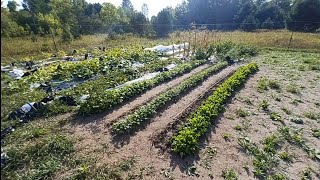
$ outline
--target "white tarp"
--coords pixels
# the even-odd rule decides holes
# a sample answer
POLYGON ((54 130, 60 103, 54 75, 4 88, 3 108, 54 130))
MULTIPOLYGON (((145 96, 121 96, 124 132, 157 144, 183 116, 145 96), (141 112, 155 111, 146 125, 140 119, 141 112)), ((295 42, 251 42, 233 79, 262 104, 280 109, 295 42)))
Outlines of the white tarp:
MULTIPOLYGON (((159 72, 154 72, 152 73, 148 73, 141 77, 127 82, 123 84, 119 85, 114 88, 110 88, 106 90, 118 89, 124 86, 134 83, 143 81, 151 79, 155 77, 159 74, 161 73, 159 72)), ((170 70, 175 68, 177 65, 172 63, 172 64, 169 65, 164 68, 166 68, 170 70)))
POLYGON ((173 49, 175 53, 178 52, 180 52, 184 50, 185 47, 187 49, 189 45, 189 43, 183 43, 181 44, 174 44, 166 46, 162 45, 160 45, 150 48, 146 48, 143 50, 147 50, 151 51, 164 53, 168 55, 173 54, 173 49))
POLYGON ((150 73, 146 74, 143 76, 139 78, 132 80, 120 85, 117 86, 113 89, 117 89, 130 84, 142 81, 148 80, 153 78, 159 74, 161 72, 153 72, 155 73, 150 73))
POLYGON ((14 68, 14 69, 8 72, 8 75, 15 79, 19 79, 24 75, 24 71, 22 69, 18 69, 14 68))

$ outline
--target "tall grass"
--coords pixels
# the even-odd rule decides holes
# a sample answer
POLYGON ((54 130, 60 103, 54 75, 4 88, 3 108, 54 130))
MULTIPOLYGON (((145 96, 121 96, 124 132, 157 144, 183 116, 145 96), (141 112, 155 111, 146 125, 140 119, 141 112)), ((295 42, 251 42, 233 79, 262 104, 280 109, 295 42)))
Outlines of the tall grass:
MULTIPOLYGON (((237 43, 244 43, 260 47, 267 48, 274 48, 287 49, 288 47, 292 32, 285 30, 281 30, 265 31, 261 30, 254 32, 244 32, 240 31, 226 32, 202 31, 193 31, 189 30, 191 31, 175 32, 170 35, 171 38, 176 40, 186 40, 192 44, 192 45, 196 44, 196 46, 204 46, 210 44, 208 43, 216 42, 231 41, 237 43)), ((320 52, 320 34, 310 33, 293 32, 292 40, 290 44, 290 49, 303 49, 315 51, 320 52)))
MULTIPOLYGON (((83 35, 80 39, 76 39, 69 43, 62 42, 58 37, 56 39, 58 50, 62 50, 71 52, 74 49, 84 48, 90 50, 97 46, 109 48, 124 47, 131 45, 150 46, 158 43, 165 44, 169 44, 183 42, 189 42, 192 46, 196 44, 196 47, 209 45, 211 43, 216 42, 231 41, 237 43, 244 43, 257 46, 257 47, 270 48, 287 49, 292 32, 284 30, 265 31, 247 32, 236 31, 230 32, 217 32, 205 30, 199 31, 194 31, 191 30, 187 31, 177 31, 170 34, 169 37, 161 39, 152 39, 142 38, 131 35, 125 35, 119 36, 115 39, 110 39, 106 34, 88 35, 83 35)), ((9 62, 13 59, 18 60, 26 56, 34 56, 41 57, 43 51, 51 53, 56 51, 55 50, 52 38, 49 36, 47 37, 37 37, 37 41, 33 42, 31 37, 13 38, 1 38, 1 63, 9 62)), ((290 49, 295 49, 320 52, 320 34, 306 33, 294 32, 292 41, 290 45, 290 49)))

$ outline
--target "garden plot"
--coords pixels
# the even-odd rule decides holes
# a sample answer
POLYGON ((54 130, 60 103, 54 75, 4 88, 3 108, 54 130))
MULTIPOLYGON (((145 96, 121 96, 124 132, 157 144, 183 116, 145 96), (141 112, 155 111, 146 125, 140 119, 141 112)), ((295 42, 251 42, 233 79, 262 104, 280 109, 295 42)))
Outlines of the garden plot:
MULTIPOLYGON (((194 61, 178 64, 174 69, 160 73, 155 77, 145 81, 133 83, 110 91, 105 91, 112 86, 115 87, 120 84, 102 86, 105 80, 80 90, 73 89, 74 93, 79 95, 86 91, 91 92, 87 117, 78 117, 71 113, 56 117, 49 121, 37 120, 14 132, 9 138, 5 150, 12 159, 4 175, 13 177, 29 175, 36 177, 61 179, 65 178, 108 179, 219 179, 285 179, 318 178, 319 160, 319 88, 319 54, 312 53, 263 51, 258 57, 242 61, 235 65, 227 67, 214 75, 205 75, 210 70, 214 71, 214 65, 206 64, 202 61, 194 61), (135 117, 140 124, 137 129, 114 136, 113 125, 129 117, 135 117), (149 112, 140 110, 145 107, 152 107, 149 117, 135 112, 149 112), (73 141, 60 137, 50 137, 54 133, 60 133, 73 141), (47 150, 47 146, 42 147, 43 143, 55 148, 55 154, 47 150), (48 156, 51 163, 50 168, 42 165, 40 169, 37 164, 48 164, 48 156), (251 60, 258 64, 260 70, 255 73, 256 66, 251 60), (65 154, 63 159, 56 154, 65 154), (42 129, 38 131, 32 131, 37 127, 42 129), (18 166, 11 162, 19 162, 18 166), (35 159, 34 154, 40 155, 35 159), (166 100, 164 104, 159 100, 166 100), (139 116, 130 116, 135 113, 139 116), (112 92, 109 97, 107 92, 112 92), (190 82, 190 87, 186 85, 190 82)), ((255 54, 247 47, 220 44, 213 49, 221 51, 214 56, 220 59, 227 54, 233 59, 241 59, 242 53, 255 54), (232 50, 224 51, 230 46, 232 50)), ((146 62, 141 63, 146 73, 151 73, 146 62)), ((117 80, 121 84, 128 82, 117 80)), ((120 76, 114 75, 110 80, 120 76)), ((152 64, 151 69, 157 69, 152 64)))

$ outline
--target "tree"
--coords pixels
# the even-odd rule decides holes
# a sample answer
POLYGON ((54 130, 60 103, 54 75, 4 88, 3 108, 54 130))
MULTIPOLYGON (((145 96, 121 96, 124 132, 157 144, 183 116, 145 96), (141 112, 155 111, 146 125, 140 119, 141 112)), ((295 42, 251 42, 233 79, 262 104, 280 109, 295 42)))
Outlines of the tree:
POLYGON ((121 6, 125 11, 133 12, 134 10, 134 8, 130 0, 123 0, 121 6))
POLYGON ((148 18, 148 5, 145 3, 144 2, 141 8, 141 11, 143 15, 147 18, 148 18))
POLYGON ((257 23, 258 25, 257 19, 251 14, 252 15, 248 15, 243 21, 240 26, 240 30, 241 29, 245 31, 250 31, 248 32, 255 30, 257 27, 257 23))
POLYGON ((320 21, 320 1, 318 0, 296 0, 293 5, 291 9, 289 14, 289 18, 287 22, 287 28, 291 30, 298 31, 315 32, 320 26, 319 19, 320 21))
POLYGON ((101 8, 100 16, 103 22, 107 24, 106 25, 110 26, 111 25, 118 21, 118 18, 117 9, 113 4, 109 3, 103 3, 102 10, 101 8))
POLYGON ((28 34, 27 33, 22 26, 19 26, 16 22, 12 20, 10 16, 10 12, 6 9, 5 8, 1 8, 1 37, 15 37, 22 36, 26 34, 28 34))
POLYGON ((175 11, 175 17, 176 21, 175 24, 181 25, 185 25, 189 23, 188 12, 188 7, 186 2, 184 0, 181 5, 176 6, 175 11))
POLYGON ((163 37, 168 35, 172 29, 173 25, 173 18, 172 11, 168 8, 166 8, 159 12, 156 18, 153 23, 154 28, 158 37, 163 37))
POLYGON ((16 12, 17 6, 19 6, 16 1, 8 1, 7 8, 8 6, 9 12, 16 12))
POLYGON ((131 18, 130 23, 131 27, 132 25, 133 33, 140 35, 140 36, 144 36, 148 34, 148 23, 147 19, 144 15, 144 14, 140 12, 136 12, 136 14, 135 12, 131 18))

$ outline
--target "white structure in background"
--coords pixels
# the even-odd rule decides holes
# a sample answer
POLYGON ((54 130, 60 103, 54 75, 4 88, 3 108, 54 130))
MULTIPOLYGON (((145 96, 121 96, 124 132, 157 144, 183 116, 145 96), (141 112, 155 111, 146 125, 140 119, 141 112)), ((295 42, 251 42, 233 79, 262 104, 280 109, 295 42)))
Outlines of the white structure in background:
POLYGON ((166 46, 162 45, 160 45, 150 48, 146 48, 143 50, 157 52, 162 53, 166 55, 172 55, 173 53, 177 53, 182 52, 186 49, 188 49, 189 45, 189 43, 184 43, 180 44, 174 44, 166 46))

